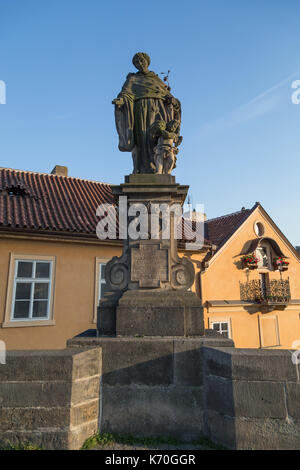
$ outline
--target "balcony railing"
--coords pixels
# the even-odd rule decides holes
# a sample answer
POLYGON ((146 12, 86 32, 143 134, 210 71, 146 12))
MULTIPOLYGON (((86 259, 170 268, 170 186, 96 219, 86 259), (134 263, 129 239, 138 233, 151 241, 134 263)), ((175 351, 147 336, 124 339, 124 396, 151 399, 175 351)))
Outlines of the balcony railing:
POLYGON ((251 302, 269 303, 288 304, 291 298, 289 279, 281 280, 270 280, 267 282, 263 282, 257 279, 244 283, 240 283, 240 290, 241 300, 251 302))

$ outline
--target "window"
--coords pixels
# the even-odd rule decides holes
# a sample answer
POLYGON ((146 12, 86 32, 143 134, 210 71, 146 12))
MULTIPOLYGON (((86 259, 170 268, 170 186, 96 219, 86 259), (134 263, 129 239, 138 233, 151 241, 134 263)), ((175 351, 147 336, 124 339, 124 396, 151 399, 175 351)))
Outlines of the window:
POLYGON ((2 327, 54 325, 52 310, 54 289, 54 275, 55 257, 20 255, 11 255, 5 318, 2 327))
POLYGON ((95 296, 94 311, 94 315, 93 322, 96 323, 97 321, 97 309, 101 298, 107 290, 106 286, 105 275, 105 267, 108 261, 109 260, 105 259, 96 258, 95 284, 95 296))
POLYGON ((228 338, 230 338, 231 337, 230 332, 230 326, 229 321, 210 321, 211 328, 219 333, 224 335, 228 338))
POLYGON ((269 274, 267 273, 262 273, 261 272, 260 277, 261 295, 262 299, 266 299, 268 298, 269 286, 269 274))
POLYGON ((105 271, 105 269, 106 263, 99 263, 99 278, 98 297, 98 305, 101 298, 106 291, 105 271))
POLYGON ((257 237, 262 237, 264 235, 265 231, 263 224, 260 222, 256 222, 254 225, 254 231, 257 237))
POLYGON ((52 265, 51 261, 42 261, 16 260, 15 267, 14 287, 12 307, 11 320, 49 319, 49 312, 50 290, 52 265))

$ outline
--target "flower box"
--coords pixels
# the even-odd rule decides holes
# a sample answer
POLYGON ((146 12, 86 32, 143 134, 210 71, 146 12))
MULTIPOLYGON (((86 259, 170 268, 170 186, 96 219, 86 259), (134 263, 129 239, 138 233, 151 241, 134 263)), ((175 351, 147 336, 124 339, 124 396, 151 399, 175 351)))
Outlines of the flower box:
POLYGON ((247 255, 243 256, 241 260, 244 268, 255 269, 256 269, 258 264, 258 260, 252 253, 251 255, 247 255))
POLYGON ((275 259, 274 260, 274 268, 279 270, 280 271, 286 271, 288 269, 289 263, 289 262, 280 257, 275 259))

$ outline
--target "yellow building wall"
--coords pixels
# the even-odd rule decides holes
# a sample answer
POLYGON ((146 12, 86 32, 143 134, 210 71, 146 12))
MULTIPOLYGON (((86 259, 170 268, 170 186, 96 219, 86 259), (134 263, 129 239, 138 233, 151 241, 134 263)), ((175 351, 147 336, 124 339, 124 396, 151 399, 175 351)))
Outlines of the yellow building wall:
MULTIPOLYGON (((247 220, 228 242, 215 256, 206 271, 201 274, 202 292, 203 303, 212 300, 240 300, 240 289, 239 282, 247 282, 246 270, 238 269, 236 264, 240 258, 239 254, 247 241, 256 238, 253 225, 257 222, 261 222, 265 229, 264 237, 269 237, 275 240, 284 254, 289 258, 289 270, 282 273, 283 280, 289 277, 292 299, 300 299, 300 262, 286 243, 281 238, 270 222, 258 208, 247 220)), ((274 317, 278 325, 278 345, 269 346, 288 349, 292 347, 293 341, 300 339, 300 300, 298 305, 289 305, 283 310, 277 310, 267 313, 250 313, 242 307, 225 306, 221 307, 211 307, 205 310, 205 327, 209 329, 210 321, 223 318, 230 319, 233 339, 237 348, 256 348, 263 347, 271 333, 272 322, 266 323, 264 319, 274 317)), ((267 271, 255 269, 249 271, 249 280, 259 278, 259 273, 267 271)), ((279 271, 269 271, 270 279, 280 279, 279 271)))
POLYGON ((98 244, 78 243, 55 241, 20 240, 15 238, 0 238, 0 271, 1 275, 0 290, 0 324, 4 323, 7 290, 9 271, 10 253, 21 255, 43 255, 56 257, 54 296, 54 303, 53 307, 55 326, 32 326, 20 327, 0 328, 0 340, 5 341, 7 350, 14 349, 18 350, 27 349, 62 349, 66 347, 66 340, 86 330, 97 326, 93 322, 95 298, 95 267, 96 257, 108 259, 121 253, 121 247, 98 244))

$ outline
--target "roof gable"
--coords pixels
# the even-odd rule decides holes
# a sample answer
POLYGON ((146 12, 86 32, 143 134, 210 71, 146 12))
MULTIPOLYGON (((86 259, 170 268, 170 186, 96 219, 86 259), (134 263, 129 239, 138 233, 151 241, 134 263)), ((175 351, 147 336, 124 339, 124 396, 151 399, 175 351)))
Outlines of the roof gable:
MULTIPOLYGON (((300 257, 296 250, 258 201, 251 209, 242 209, 241 211, 214 219, 208 220, 208 227, 211 222, 212 226, 211 236, 208 235, 211 242, 214 238, 217 248, 207 259, 210 266, 240 230, 247 222, 251 215, 258 210, 260 214, 271 227, 290 252, 300 261, 300 257)), ((249 248, 248 246, 250 243, 252 249, 255 243, 266 237, 259 237, 255 239, 248 240, 241 249, 240 255, 244 253, 245 248, 249 248)), ((288 257, 284 254, 283 254, 276 241, 269 237, 268 239, 272 241, 276 247, 275 251, 279 256, 288 257)))

